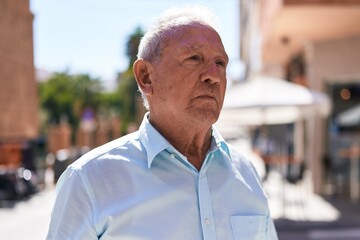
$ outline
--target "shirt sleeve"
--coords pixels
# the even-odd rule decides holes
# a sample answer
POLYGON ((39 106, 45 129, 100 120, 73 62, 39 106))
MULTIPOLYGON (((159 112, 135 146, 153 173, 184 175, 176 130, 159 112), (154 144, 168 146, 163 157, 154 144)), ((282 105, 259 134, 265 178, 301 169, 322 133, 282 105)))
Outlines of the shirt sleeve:
POLYGON ((94 239, 98 239, 94 224, 94 211, 91 197, 85 176, 80 175, 79 170, 69 167, 61 176, 57 185, 57 194, 54 205, 47 237, 46 239, 49 240, 84 239, 89 240, 94 239))

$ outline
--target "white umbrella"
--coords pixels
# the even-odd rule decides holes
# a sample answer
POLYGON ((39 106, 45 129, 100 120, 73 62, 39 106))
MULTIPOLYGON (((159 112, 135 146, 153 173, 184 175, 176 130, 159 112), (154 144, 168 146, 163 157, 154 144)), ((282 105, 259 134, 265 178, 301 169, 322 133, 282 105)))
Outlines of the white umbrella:
POLYGON ((261 76, 249 81, 229 87, 225 97, 223 109, 220 115, 219 124, 242 125, 280 124, 294 122, 299 119, 303 118, 312 114, 319 114, 326 117, 330 112, 331 106, 329 98, 323 93, 311 91, 305 87, 279 79, 271 77, 267 77, 261 76))

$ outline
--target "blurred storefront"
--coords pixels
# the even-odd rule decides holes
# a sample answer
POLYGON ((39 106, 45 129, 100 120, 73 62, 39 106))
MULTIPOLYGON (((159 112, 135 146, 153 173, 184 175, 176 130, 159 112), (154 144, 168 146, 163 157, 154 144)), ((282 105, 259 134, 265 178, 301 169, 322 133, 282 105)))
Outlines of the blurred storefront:
MULTIPOLYGON (((346 176, 337 177, 336 173, 329 177, 329 171, 339 162, 350 165, 350 159, 356 159, 354 152, 349 150, 351 145, 359 144, 359 122, 356 122, 356 112, 349 115, 353 116, 354 124, 345 126, 341 121, 344 117, 345 111, 353 108, 355 112, 360 101, 360 29, 358 25, 360 21, 360 1, 354 0, 243 0, 241 4, 240 28, 241 38, 241 58, 246 66, 246 75, 249 80, 255 74, 260 74, 281 78, 304 86, 312 90, 325 93, 331 98, 333 109, 329 117, 325 119, 315 115, 304 120, 304 140, 307 144, 304 150, 307 166, 312 174, 314 192, 323 194, 326 190, 326 183, 333 181, 347 181, 333 179, 338 178, 350 179, 346 176)), ((346 171, 350 172, 349 166, 346 171)))

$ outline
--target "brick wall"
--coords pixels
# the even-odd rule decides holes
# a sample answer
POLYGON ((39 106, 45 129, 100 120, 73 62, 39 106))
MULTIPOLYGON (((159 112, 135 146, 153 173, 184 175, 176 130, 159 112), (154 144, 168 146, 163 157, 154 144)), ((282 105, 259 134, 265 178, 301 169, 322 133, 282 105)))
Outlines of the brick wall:
POLYGON ((33 32, 32 28, 33 20, 33 16, 29 8, 29 0, 0 0, 0 139, 16 138, 24 139, 37 137, 38 131, 38 105, 37 90, 34 71, 33 50, 33 32))

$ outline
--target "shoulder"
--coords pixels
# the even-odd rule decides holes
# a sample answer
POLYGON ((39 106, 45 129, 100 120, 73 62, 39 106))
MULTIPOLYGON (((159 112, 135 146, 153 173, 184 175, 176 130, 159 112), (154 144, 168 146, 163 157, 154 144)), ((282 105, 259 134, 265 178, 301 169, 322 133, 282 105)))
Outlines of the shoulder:
POLYGON ((143 159, 142 157, 146 156, 145 150, 140 141, 138 132, 135 132, 124 136, 105 144, 90 151, 82 156, 73 163, 69 167, 75 170, 86 169, 96 167, 101 163, 102 166, 107 166, 105 165, 115 163, 119 164, 125 162, 132 162, 143 159))
POLYGON ((236 167, 245 168, 252 168, 252 164, 250 160, 247 155, 243 152, 240 152, 239 149, 230 144, 227 144, 229 151, 230 156, 232 161, 238 166, 236 167))
POLYGON ((145 149, 139 140, 137 131, 136 132, 110 142, 104 145, 94 149, 85 154, 69 166, 61 176, 57 185, 58 192, 61 189, 77 189, 75 188, 85 189, 90 199, 94 199, 97 195, 97 201, 100 201, 99 196, 108 196, 113 192, 115 184, 120 189, 124 188, 123 184, 130 184, 132 180, 133 172, 145 172, 147 168, 147 157, 145 149))
POLYGON ((251 158, 248 153, 239 151, 238 148, 237 148, 230 144, 226 145, 228 146, 230 157, 237 170, 243 175, 251 177, 255 177, 256 181, 260 183, 261 183, 261 179, 258 172, 257 168, 255 168, 254 163, 253 163, 251 158))

